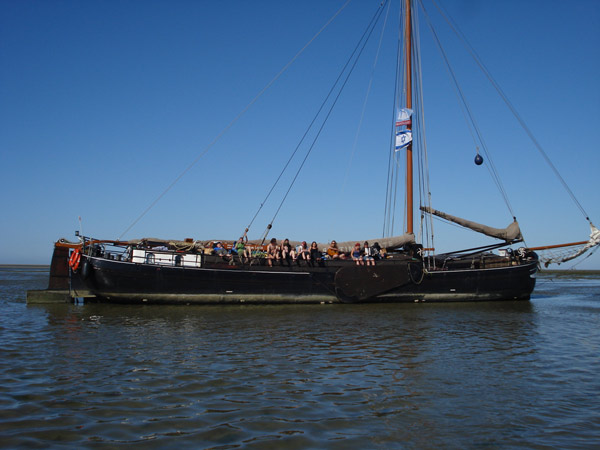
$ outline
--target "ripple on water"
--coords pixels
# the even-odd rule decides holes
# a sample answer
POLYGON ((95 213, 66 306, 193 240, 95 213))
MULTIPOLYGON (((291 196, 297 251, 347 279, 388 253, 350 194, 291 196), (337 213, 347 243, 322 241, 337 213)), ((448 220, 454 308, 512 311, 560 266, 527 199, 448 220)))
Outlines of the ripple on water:
POLYGON ((3 275, 0 270, 0 339, 0 438, 6 447, 46 447, 60 444, 91 447, 135 443, 154 449, 182 445, 198 448, 410 448, 494 446, 509 447, 590 447, 600 435, 600 408, 597 403, 600 341, 599 279, 579 282, 546 279, 531 302, 462 304, 199 307, 140 307, 109 305, 71 305, 25 306, 15 293, 15 284, 24 289, 36 276, 3 275))

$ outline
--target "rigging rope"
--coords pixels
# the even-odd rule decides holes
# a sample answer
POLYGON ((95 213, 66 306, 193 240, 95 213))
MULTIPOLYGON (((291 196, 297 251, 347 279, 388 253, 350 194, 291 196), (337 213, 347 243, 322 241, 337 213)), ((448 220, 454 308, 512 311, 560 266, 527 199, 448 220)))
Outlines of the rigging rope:
POLYGON ((373 22, 376 18, 380 8, 378 8, 372 18, 347 60, 333 84, 301 138, 297 145, 291 154, 286 163, 273 184, 248 225, 246 228, 245 233, 247 233, 253 224, 258 215, 276 187, 308 134, 313 126, 342 77, 348 66, 354 57, 373 22))
POLYGON ((576 268, 576 267, 594 254, 596 250, 595 249, 590 252, 582 259, 578 261, 566 270, 572 270, 576 268))
POLYGON ((591 223, 589 216, 553 163, 552 162, 545 151, 514 106, 495 79, 493 77, 482 60, 474 49, 470 44, 463 33, 451 18, 438 4, 435 0, 432 0, 433 3, 470 54, 493 86, 533 143, 536 148, 546 162, 559 180, 564 188, 587 221, 591 223))
POLYGON ((370 23, 370 29, 364 41, 339 90, 331 105, 306 154, 295 174, 287 190, 270 222, 267 226, 262 238, 263 243, 267 236, 269 231, 272 227, 272 225, 280 211, 306 162, 314 147, 320 135, 344 89, 371 35, 383 12, 383 8, 387 0, 386 0, 380 4, 377 11, 375 20, 370 23))
MULTIPOLYGON (((390 151, 388 160, 387 183, 384 210, 384 215, 382 237, 391 236, 391 218, 393 191, 396 161, 395 156, 395 129, 396 111, 400 104, 399 94, 402 84, 400 78, 404 79, 404 74, 401 69, 403 64, 403 47, 402 43, 403 31, 402 26, 398 26, 398 31, 396 57, 396 67, 394 91, 390 137, 390 151)), ((401 3, 398 20, 399 24, 403 24, 402 17, 405 3, 401 3)))
POLYGON ((119 237, 119 240, 149 212, 180 180, 218 141, 256 102, 287 70, 310 45, 331 23, 347 6, 351 0, 347 0, 323 26, 319 30, 294 56, 259 92, 238 114, 203 150, 167 187, 128 227, 119 237))
POLYGON ((431 20, 421 0, 419 0, 427 21, 429 27, 434 37, 437 46, 441 53, 447 69, 454 84, 455 91, 466 112, 486 156, 489 164, 487 164, 493 179, 513 219, 515 215, 500 177, 486 145, 478 125, 467 102, 464 94, 456 76, 455 72, 450 63, 448 57, 434 28, 431 20))
MULTIPOLYGON (((413 28, 417 37, 415 41, 414 67, 416 84, 415 97, 416 111, 419 113, 414 115, 417 125, 416 129, 417 135, 417 139, 413 141, 417 152, 420 177, 419 191, 420 197, 420 207, 425 202, 427 206, 431 207, 431 195, 427 146, 425 123, 424 116, 425 118, 423 95, 423 83, 421 65, 420 37, 418 11, 416 7, 413 16, 413 28)), ((426 239, 425 248, 435 248, 434 241, 433 215, 424 215, 422 211, 420 213, 421 221, 420 232, 426 239), (427 220, 423 220, 426 216, 427 220)))

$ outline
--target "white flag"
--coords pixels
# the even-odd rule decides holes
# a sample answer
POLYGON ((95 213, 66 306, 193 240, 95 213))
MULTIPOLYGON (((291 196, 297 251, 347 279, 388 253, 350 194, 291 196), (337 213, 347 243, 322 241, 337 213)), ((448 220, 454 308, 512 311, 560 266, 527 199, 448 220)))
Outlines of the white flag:
POLYGON ((403 130, 405 131, 400 131, 396 133, 396 142, 395 149, 396 151, 401 149, 409 145, 409 144, 412 140, 412 132, 409 130, 403 130))
POLYGON ((411 123, 411 118, 413 111, 412 109, 407 108, 403 108, 399 110, 396 122, 396 126, 410 125, 411 123))

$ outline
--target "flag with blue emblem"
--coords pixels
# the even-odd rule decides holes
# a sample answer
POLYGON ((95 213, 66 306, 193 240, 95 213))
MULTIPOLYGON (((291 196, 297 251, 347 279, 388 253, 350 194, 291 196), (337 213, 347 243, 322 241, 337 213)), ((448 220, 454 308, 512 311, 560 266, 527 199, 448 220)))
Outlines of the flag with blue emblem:
POLYGON ((396 137, 395 148, 396 151, 401 149, 407 147, 412 140, 412 134, 411 130, 402 130, 404 131, 399 131, 396 133, 396 137))

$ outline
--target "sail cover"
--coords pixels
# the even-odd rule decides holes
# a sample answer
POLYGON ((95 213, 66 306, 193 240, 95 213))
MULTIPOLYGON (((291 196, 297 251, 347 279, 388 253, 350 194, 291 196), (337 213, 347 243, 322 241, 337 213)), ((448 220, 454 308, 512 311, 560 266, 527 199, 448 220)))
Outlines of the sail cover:
MULTIPOLYGON (((198 250, 206 247, 210 247, 214 242, 233 243, 237 239, 221 239, 199 240, 191 242, 176 240, 168 240, 156 238, 144 238, 142 239, 133 239, 122 243, 125 244, 142 245, 146 247, 162 247, 174 250, 187 251, 198 250)), ((408 243, 414 243, 415 239, 414 234, 403 234, 403 235, 385 238, 379 238, 336 242, 339 249, 344 252, 350 252, 357 241, 362 245, 366 240, 371 246, 376 242, 383 248, 390 250, 397 249, 408 243)), ((325 251, 329 247, 329 243, 318 243, 318 247, 321 251, 325 251)), ((248 244, 257 246, 261 245, 261 240, 249 240, 248 244)), ((301 244, 301 241, 290 241, 290 244, 295 247, 301 244)), ((278 239, 278 244, 282 243, 284 239, 278 239)), ((265 242, 265 244, 269 242, 268 238, 265 242)), ((307 240, 309 247, 311 242, 307 240)))
POLYGON ((439 217, 488 236, 507 241, 508 242, 522 239, 522 237, 518 223, 516 220, 505 228, 494 228, 445 213, 423 205, 420 209, 425 212, 439 217))

